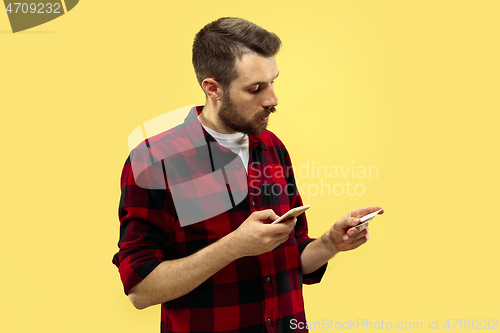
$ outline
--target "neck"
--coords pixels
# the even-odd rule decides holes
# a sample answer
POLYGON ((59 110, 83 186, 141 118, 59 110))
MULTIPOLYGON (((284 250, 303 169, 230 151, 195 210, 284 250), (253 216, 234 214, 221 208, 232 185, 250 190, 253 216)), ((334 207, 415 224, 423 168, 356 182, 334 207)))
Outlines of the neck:
POLYGON ((199 120, 202 125, 216 132, 223 134, 234 134, 238 132, 230 128, 219 118, 218 114, 221 103, 220 101, 214 101, 209 98, 207 98, 205 105, 202 111, 198 117, 199 120))

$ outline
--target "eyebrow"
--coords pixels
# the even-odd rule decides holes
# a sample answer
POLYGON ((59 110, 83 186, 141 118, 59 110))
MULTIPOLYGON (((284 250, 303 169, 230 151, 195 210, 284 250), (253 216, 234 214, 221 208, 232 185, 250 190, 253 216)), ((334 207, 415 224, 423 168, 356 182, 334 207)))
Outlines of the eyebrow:
MULTIPOLYGON (((264 84, 268 82, 261 81, 259 82, 255 82, 246 86, 246 88, 248 88, 254 86, 264 84)), ((273 82, 279 75, 279 71, 278 74, 274 77, 273 82)))

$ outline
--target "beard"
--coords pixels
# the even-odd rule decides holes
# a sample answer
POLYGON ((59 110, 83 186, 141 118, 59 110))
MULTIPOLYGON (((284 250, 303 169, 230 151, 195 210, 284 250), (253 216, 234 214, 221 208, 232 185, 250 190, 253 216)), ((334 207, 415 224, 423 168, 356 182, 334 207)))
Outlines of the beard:
POLYGON ((276 108, 273 106, 265 108, 263 111, 258 113, 250 119, 246 119, 237 108, 231 99, 229 94, 225 94, 222 101, 218 114, 221 120, 230 128, 236 131, 249 135, 254 135, 262 133, 268 127, 268 120, 262 123, 261 118, 266 117, 270 114, 276 112, 276 108))

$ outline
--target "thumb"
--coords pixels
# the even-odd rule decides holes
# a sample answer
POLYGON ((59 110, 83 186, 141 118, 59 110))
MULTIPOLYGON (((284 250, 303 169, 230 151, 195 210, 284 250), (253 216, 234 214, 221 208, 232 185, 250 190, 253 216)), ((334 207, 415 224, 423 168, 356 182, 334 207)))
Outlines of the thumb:
POLYGON ((257 211, 252 213, 253 216, 257 219, 261 221, 269 220, 273 221, 277 219, 278 217, 278 215, 271 209, 266 209, 268 210, 257 211))
POLYGON ((338 229, 343 230, 345 230, 355 226, 356 225, 361 221, 359 220, 361 219, 348 216, 345 216, 337 222, 338 229))

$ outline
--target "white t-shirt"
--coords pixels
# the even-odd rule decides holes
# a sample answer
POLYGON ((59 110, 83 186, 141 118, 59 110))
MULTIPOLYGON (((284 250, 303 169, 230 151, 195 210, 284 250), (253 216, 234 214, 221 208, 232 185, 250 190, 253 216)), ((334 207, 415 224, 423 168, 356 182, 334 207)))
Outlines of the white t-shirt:
POLYGON ((205 130, 222 146, 229 149, 239 156, 242 160, 245 167, 247 174, 248 172, 249 150, 249 142, 248 135, 243 133, 229 134, 222 134, 214 131, 202 125, 205 130))

